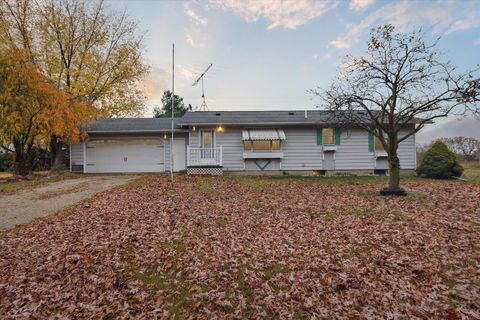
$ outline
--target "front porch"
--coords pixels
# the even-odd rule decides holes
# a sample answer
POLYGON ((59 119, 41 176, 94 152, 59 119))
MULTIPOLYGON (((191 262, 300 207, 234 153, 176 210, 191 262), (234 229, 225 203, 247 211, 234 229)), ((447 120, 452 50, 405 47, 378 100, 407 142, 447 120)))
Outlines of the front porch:
POLYGON ((187 174, 192 175, 222 175, 223 171, 222 146, 214 148, 205 148, 193 147, 187 146, 187 174))

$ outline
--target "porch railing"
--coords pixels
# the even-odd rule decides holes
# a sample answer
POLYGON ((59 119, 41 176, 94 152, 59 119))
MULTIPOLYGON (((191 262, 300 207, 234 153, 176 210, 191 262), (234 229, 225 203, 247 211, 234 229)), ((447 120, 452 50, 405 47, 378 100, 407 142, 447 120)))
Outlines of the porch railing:
POLYGON ((222 146, 214 148, 203 148, 193 147, 187 146, 187 166, 222 166, 222 146))

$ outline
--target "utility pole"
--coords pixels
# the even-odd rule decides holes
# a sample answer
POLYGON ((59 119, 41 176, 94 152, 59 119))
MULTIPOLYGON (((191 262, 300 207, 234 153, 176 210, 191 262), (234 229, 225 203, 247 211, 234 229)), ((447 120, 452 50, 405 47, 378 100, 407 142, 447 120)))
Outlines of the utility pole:
POLYGON ((173 43, 172 48, 172 89, 171 104, 172 102, 171 111, 171 137, 170 158, 170 176, 172 183, 174 180, 173 172, 174 168, 174 84, 175 60, 174 55, 175 57, 175 46, 173 43))

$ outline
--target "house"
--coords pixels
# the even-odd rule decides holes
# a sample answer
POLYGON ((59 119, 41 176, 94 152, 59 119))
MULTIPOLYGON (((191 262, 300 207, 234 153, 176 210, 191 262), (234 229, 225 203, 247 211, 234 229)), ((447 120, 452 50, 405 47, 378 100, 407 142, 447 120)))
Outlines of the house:
MULTIPOLYGON (((311 111, 222 111, 190 112, 174 120, 173 147, 171 141, 171 119, 159 118, 134 118, 102 119, 91 124, 87 130, 88 140, 70 146, 71 170, 89 173, 124 172, 169 172, 171 168, 171 152, 173 152, 173 172, 184 171, 190 174, 254 173, 269 174, 295 174, 310 175, 336 173, 373 173, 384 174, 388 171, 387 155, 382 146, 372 134, 363 129, 355 127, 347 128, 338 126, 327 112, 319 110, 311 111)), ((402 173, 413 173, 416 167, 415 136, 413 135, 401 142, 398 150, 402 173)), ((404 135, 407 131, 399 133, 404 135)))

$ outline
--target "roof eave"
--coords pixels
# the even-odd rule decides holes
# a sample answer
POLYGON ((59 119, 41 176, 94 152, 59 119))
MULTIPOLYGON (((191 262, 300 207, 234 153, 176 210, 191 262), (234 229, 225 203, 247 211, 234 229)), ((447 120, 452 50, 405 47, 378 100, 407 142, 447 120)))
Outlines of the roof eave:
POLYGON ((200 123, 180 123, 177 125, 182 126, 200 126, 204 125, 208 126, 217 125, 236 125, 240 126, 245 125, 311 125, 326 124, 326 122, 321 122, 317 121, 313 122, 244 122, 240 123, 224 122, 218 121, 220 122, 200 123))
MULTIPOLYGON (((122 130, 88 130, 85 132, 90 133, 156 133, 171 132, 171 129, 167 129, 149 130, 126 130, 120 129, 122 130)), ((177 132, 188 132, 188 130, 184 129, 175 129, 172 131, 177 132)))

